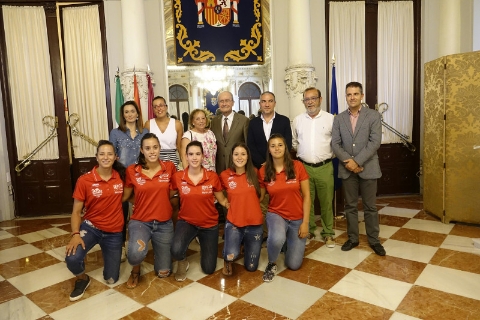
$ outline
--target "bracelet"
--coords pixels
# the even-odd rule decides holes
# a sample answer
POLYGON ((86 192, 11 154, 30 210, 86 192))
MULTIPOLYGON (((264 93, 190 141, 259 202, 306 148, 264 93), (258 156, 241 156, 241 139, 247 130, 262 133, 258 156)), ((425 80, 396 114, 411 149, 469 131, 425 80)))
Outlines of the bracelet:
POLYGON ((73 236, 78 234, 79 236, 80 234, 80 232, 73 232, 71 235, 72 238, 73 236))

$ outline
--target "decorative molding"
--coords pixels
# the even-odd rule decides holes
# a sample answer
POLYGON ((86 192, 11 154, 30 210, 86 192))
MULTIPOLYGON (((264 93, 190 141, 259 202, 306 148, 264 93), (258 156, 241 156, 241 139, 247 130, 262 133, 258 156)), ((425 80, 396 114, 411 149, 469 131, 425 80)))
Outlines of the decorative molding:
POLYGON ((298 94, 302 94, 305 89, 311 86, 315 86, 318 79, 316 75, 314 66, 310 64, 300 64, 288 67, 285 69, 286 73, 284 80, 286 85, 286 92, 289 98, 294 98, 298 94))

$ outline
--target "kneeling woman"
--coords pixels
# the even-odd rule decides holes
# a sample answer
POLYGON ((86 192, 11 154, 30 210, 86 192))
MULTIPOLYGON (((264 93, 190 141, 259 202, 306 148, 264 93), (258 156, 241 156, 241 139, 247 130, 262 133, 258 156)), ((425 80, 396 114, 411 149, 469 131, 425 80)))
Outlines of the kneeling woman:
POLYGON ((66 248, 66 266, 76 277, 75 287, 70 296, 70 301, 75 301, 81 298, 90 283, 90 278, 85 273, 85 256, 96 244, 100 245, 104 261, 104 268, 103 275, 106 282, 112 284, 118 280, 120 267, 123 240, 122 235, 123 226, 122 199, 125 169, 120 163, 115 160, 117 156, 113 144, 105 140, 100 140, 97 149, 96 158, 98 165, 77 180, 73 195, 74 201, 71 219, 72 236, 66 248), (81 215, 84 208, 85 210, 83 223, 81 215))
POLYGON ((268 140, 268 154, 265 165, 260 168, 259 173, 262 188, 266 189, 270 197, 266 218, 268 233, 267 243, 268 263, 263 276, 265 283, 273 280, 277 269, 276 262, 282 247, 286 243, 285 264, 288 269, 296 270, 301 267, 305 250, 306 238, 309 232, 309 213, 311 201, 310 196, 308 175, 301 162, 291 160, 284 137, 279 134, 272 134, 268 140))
POLYGON ((148 132, 141 140, 140 154, 138 158, 138 164, 131 165, 127 169, 124 198, 129 198, 133 190, 135 201, 135 206, 128 227, 129 236, 127 257, 129 262, 133 267, 126 285, 129 288, 135 288, 139 282, 141 262, 145 259, 148 251, 148 243, 151 239, 154 253, 154 269, 157 276, 161 278, 168 277, 171 273, 171 259, 170 248, 173 236, 172 207, 169 200, 171 191, 171 179, 176 170, 175 166, 172 162, 159 160, 160 143, 156 135, 148 132))
POLYGON ((201 142, 197 141, 192 141, 186 147, 186 158, 188 166, 184 171, 180 171, 175 174, 172 181, 172 188, 178 191, 180 199, 180 209, 174 235, 171 251, 173 258, 178 261, 175 277, 176 281, 185 281, 189 264, 186 258, 186 252, 191 241, 198 236, 201 250, 201 259, 200 263, 203 272, 207 274, 213 273, 216 268, 216 262, 218 250, 218 237, 219 233, 218 218, 218 212, 215 207, 214 202, 214 196, 224 206, 228 207, 228 202, 223 194, 221 185, 217 174, 212 171, 208 171, 202 167, 204 151, 201 142))
POLYGON ((261 191, 256 170, 253 165, 248 148, 245 143, 240 142, 233 145, 232 150, 230 168, 221 173, 220 177, 223 187, 227 190, 229 206, 225 228, 225 237, 223 253, 224 261, 224 265, 223 274, 228 276, 233 274, 233 261, 240 255, 240 246, 243 241, 244 245, 244 266, 249 271, 253 271, 257 270, 263 237, 263 216, 261 211, 259 198, 261 191))

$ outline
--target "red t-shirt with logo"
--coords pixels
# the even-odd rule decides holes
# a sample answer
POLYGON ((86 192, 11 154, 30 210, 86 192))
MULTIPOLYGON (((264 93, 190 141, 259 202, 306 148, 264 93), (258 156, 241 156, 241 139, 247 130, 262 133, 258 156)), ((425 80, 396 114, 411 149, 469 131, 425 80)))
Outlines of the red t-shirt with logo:
POLYGON ((263 216, 261 211, 259 199, 257 195, 255 187, 247 182, 247 178, 245 173, 239 175, 234 171, 230 169, 227 169, 220 174, 220 178, 222 185, 227 192, 230 205, 227 215, 227 219, 234 225, 238 227, 244 227, 250 225, 259 225, 263 224, 263 216))
POLYGON ((203 168, 203 177, 195 186, 188 176, 188 168, 183 171, 179 171, 173 175, 172 184, 172 189, 178 190, 180 201, 180 210, 178 216, 178 218, 198 227, 209 228, 218 224, 218 212, 214 204, 214 192, 218 192, 223 190, 218 176, 215 172, 207 170, 203 168))
POLYGON ((177 171, 175 166, 172 162, 158 160, 162 168, 151 178, 142 173, 142 169, 141 165, 135 164, 130 165, 127 169, 125 187, 134 189, 135 199, 135 205, 131 219, 145 222, 149 222, 155 220, 161 222, 168 221, 172 216, 172 207, 170 203, 170 197, 171 181, 173 174, 177 171))
POLYGON ((288 220, 298 220, 303 218, 303 199, 301 193, 300 181, 309 180, 309 177, 302 163, 296 160, 293 160, 295 174, 296 178, 287 181, 286 176, 285 169, 278 173, 276 173, 276 181, 264 182, 265 172, 265 166, 261 167, 258 173, 259 179, 261 183, 261 187, 265 188, 269 195, 270 199, 267 211, 275 213, 288 220))
POLYGON ((85 209, 84 220, 88 220, 97 228, 105 232, 122 232, 124 223, 122 204, 123 188, 124 184, 117 171, 112 170, 112 175, 108 181, 103 180, 99 175, 97 171, 98 166, 95 166, 92 170, 79 177, 76 183, 75 189, 73 194, 73 198, 78 200, 84 202, 85 209))

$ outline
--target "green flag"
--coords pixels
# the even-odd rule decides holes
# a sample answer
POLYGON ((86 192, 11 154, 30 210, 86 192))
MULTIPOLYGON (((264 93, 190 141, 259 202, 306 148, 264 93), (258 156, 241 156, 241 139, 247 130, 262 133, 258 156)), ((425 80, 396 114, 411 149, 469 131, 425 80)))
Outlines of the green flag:
POLYGON ((117 124, 119 124, 122 115, 121 114, 121 106, 122 106, 124 102, 124 98, 123 95, 119 76, 115 76, 116 88, 115 110, 115 116, 117 124))

